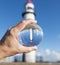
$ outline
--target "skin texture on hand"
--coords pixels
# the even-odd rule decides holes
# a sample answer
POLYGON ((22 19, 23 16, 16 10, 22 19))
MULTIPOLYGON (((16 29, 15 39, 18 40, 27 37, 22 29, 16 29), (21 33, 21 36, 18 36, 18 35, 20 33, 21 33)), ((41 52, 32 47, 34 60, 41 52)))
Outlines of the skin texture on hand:
POLYGON ((19 22, 19 23, 11 28, 12 29, 7 30, 7 31, 3 37, 0 42, 0 59, 3 58, 11 56, 18 53, 26 53, 37 49, 37 47, 36 46, 30 47, 28 47, 21 45, 18 39, 18 36, 20 32, 21 31, 29 24, 35 24, 34 21, 35 20, 26 20, 19 22))

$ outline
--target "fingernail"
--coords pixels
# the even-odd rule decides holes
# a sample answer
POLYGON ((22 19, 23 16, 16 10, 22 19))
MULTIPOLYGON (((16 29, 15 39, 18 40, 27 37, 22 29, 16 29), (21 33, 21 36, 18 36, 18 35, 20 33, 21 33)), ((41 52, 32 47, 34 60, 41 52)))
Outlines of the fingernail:
POLYGON ((34 46, 35 49, 37 49, 37 46, 34 46))

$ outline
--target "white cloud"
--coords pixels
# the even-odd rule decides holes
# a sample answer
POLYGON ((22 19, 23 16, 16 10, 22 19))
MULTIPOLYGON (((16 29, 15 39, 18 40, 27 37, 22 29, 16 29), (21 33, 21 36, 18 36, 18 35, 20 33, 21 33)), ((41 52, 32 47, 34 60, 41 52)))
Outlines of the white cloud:
POLYGON ((12 57, 3 58, 5 59, 0 60, 0 64, 2 62, 13 62, 14 60, 14 56, 10 56, 12 57))
POLYGON ((16 56, 17 58, 17 60, 20 61, 22 59, 20 59, 22 55, 22 52, 21 54, 17 54, 13 56, 5 58, 1 60, 0 59, 0 63, 3 62, 14 62, 16 56))
POLYGON ((60 60, 60 52, 57 52, 53 50, 47 49, 43 51, 38 54, 38 55, 43 56, 44 60, 51 61, 56 61, 60 60))
POLYGON ((52 51, 52 53, 57 60, 60 60, 60 52, 52 51))
POLYGON ((52 52, 48 49, 45 50, 45 51, 47 55, 50 55, 51 53, 52 52))

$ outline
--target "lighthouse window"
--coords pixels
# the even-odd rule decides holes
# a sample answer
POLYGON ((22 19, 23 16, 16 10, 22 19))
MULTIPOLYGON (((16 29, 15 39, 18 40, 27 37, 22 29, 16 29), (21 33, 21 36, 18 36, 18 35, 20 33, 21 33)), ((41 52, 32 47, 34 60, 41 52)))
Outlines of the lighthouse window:
POLYGON ((26 9, 34 9, 30 7, 29 7, 26 9))

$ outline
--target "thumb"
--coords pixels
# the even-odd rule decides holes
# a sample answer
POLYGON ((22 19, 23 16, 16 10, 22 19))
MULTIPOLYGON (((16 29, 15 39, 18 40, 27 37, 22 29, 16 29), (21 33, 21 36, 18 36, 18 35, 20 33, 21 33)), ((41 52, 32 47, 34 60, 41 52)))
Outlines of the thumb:
POLYGON ((25 46, 22 46, 22 50, 25 54, 26 53, 33 51, 38 49, 37 48, 36 46, 29 47, 25 46))

